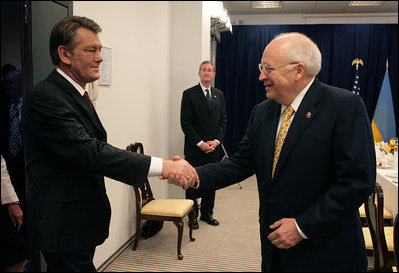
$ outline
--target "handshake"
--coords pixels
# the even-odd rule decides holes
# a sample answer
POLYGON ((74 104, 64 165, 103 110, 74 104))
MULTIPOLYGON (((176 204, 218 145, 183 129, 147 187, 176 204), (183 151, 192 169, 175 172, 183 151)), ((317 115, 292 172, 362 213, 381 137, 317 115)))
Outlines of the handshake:
POLYGON ((167 179, 169 184, 174 184, 180 186, 185 190, 192 187, 198 188, 199 184, 199 178, 197 173, 195 169, 185 160, 178 156, 174 156, 172 160, 163 160, 162 174, 158 176, 160 180, 161 179, 167 179))

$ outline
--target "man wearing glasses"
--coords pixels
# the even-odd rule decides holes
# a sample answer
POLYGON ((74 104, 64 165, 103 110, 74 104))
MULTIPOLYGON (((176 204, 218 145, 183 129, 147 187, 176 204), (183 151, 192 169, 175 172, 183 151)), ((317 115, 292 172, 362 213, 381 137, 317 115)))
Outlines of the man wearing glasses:
POLYGON ((196 168, 201 181, 200 191, 205 192, 209 189, 219 189, 241 181, 256 173, 259 193, 259 216, 262 251, 262 271, 307 271, 366 271, 367 265, 364 242, 358 209, 374 188, 376 176, 374 144, 369 121, 363 101, 360 97, 346 90, 326 85, 315 79, 321 68, 321 54, 316 44, 306 36, 300 33, 285 33, 279 35, 266 46, 259 67, 260 71, 259 80, 265 84, 267 100, 255 106, 250 118, 248 128, 236 154, 226 160, 196 168))

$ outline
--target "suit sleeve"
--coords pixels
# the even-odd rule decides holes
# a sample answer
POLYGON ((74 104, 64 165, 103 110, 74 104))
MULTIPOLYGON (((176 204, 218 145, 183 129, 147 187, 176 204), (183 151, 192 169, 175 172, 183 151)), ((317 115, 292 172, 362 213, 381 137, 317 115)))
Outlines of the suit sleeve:
POLYGON ((187 140, 189 141, 190 145, 195 145, 202 140, 200 136, 196 130, 195 130, 193 122, 193 110, 192 112, 193 107, 192 102, 190 98, 190 94, 186 91, 184 91, 182 97, 181 105, 180 120, 182 129, 185 135, 187 140))
POLYGON ((310 240, 317 241, 323 240, 327 230, 332 229, 346 224, 345 217, 354 217, 355 212, 371 193, 375 185, 376 177, 376 166, 374 144, 370 123, 362 99, 358 96, 352 96, 336 111, 340 111, 335 124, 333 147, 331 147, 334 173, 331 179, 332 186, 321 196, 317 202, 312 205, 296 218, 297 223, 303 232, 308 236, 310 240))
POLYGON ((44 92, 36 92, 27 102, 25 106, 26 129, 38 140, 39 138, 42 150, 41 153, 47 153, 52 154, 57 158, 61 159, 67 164, 94 172, 133 185, 141 185, 147 176, 151 159, 149 156, 142 155, 126 151, 115 147, 90 135, 84 126, 84 122, 90 122, 87 117, 82 117, 80 112, 65 98, 54 94, 53 90, 41 90, 44 92))

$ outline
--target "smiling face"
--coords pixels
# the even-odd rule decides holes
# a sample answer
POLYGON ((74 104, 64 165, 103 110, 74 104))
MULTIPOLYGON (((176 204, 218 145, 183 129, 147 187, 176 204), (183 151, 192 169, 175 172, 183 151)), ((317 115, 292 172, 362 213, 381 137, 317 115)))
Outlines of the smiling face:
POLYGON ((204 63, 200 68, 198 74, 201 80, 201 82, 204 86, 208 87, 211 83, 215 76, 215 73, 213 65, 209 63, 204 63))
POLYGON ((58 50, 61 59, 60 68, 80 85, 84 88, 86 84, 97 80, 100 76, 99 67, 103 59, 101 55, 101 43, 96 33, 93 32, 85 28, 79 28, 76 33, 72 47, 64 46, 60 46, 58 50))
POLYGON ((259 80, 263 82, 266 88, 266 97, 275 101, 281 104, 288 105, 293 101, 293 93, 296 93, 295 83, 297 74, 297 63, 292 64, 285 59, 285 51, 282 40, 277 39, 271 42, 265 49, 262 57, 261 64, 267 65, 273 69, 267 74, 263 69, 260 73, 259 80))

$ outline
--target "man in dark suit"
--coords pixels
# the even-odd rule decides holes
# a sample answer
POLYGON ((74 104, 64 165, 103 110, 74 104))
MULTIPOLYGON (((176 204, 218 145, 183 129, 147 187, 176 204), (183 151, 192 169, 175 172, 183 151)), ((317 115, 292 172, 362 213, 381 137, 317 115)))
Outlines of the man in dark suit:
POLYGON ((349 91, 326 85, 315 79, 321 68, 321 54, 316 44, 303 34, 297 33, 286 33, 278 36, 266 46, 259 66, 260 72, 259 80, 265 84, 268 99, 254 107, 246 133, 235 155, 224 161, 197 168, 201 182, 200 190, 218 189, 243 180, 256 173, 259 195, 259 217, 262 252, 262 271, 365 271, 367 267, 364 242, 358 208, 365 201, 375 185, 376 172, 374 144, 369 121, 362 99, 349 91), (286 116, 285 111, 293 113, 291 117, 286 116), (278 144, 286 133, 282 146, 278 144))
MULTIPOLYGON (((227 119, 225 109, 225 102, 223 92, 218 89, 211 86, 212 81, 216 73, 214 65, 209 61, 203 61, 200 66, 198 74, 200 78, 200 83, 184 91, 182 96, 180 121, 182 129, 185 135, 184 149, 185 159, 193 166, 200 166, 218 161, 220 146, 219 146, 224 136, 227 119)), ((216 226, 220 223, 213 217, 213 212, 215 200, 215 191, 210 191, 201 196, 201 215, 200 220, 204 221, 211 225, 216 226)), ((195 189, 190 188, 186 190, 186 198, 194 200, 194 206, 197 217, 199 212, 197 200, 198 195, 195 189)), ((197 219, 195 219, 193 228, 198 229, 199 227, 197 219)))
POLYGON ((101 43, 97 35, 101 30, 100 26, 92 20, 84 17, 73 16, 60 21, 53 27, 50 39, 50 50, 52 61, 57 68, 31 91, 26 98, 24 115, 26 134, 26 168, 29 181, 28 202, 28 233, 31 246, 35 249, 41 250, 47 263, 47 270, 57 272, 73 272, 96 271, 92 261, 96 246, 102 244, 108 236, 111 210, 104 183, 104 175, 131 185, 141 185, 147 176, 158 176, 185 189, 199 182, 195 170, 184 160, 177 157, 172 161, 138 154, 114 147, 107 143, 107 135, 85 90, 86 84, 99 79, 99 65, 103 60, 100 53, 101 43))
MULTIPOLYGON (((23 90, 22 81, 22 73, 15 69, 7 71, 4 76, 1 105, 1 152, 6 162, 12 185, 19 199, 19 205, 24 213, 26 214, 26 194, 25 171, 24 151, 22 129, 22 115, 23 99, 22 94, 23 90)), ((23 237, 26 238, 26 221, 24 221, 21 230, 23 237)))

